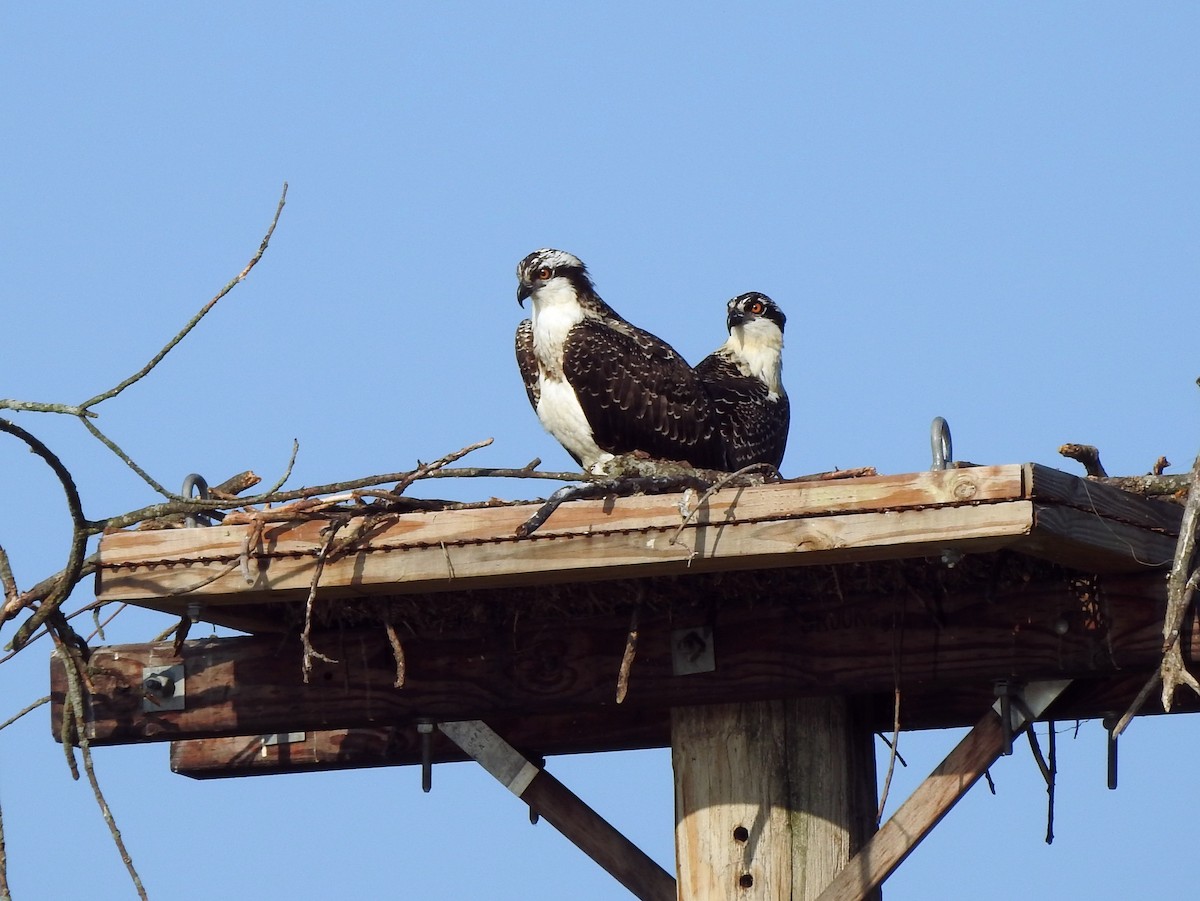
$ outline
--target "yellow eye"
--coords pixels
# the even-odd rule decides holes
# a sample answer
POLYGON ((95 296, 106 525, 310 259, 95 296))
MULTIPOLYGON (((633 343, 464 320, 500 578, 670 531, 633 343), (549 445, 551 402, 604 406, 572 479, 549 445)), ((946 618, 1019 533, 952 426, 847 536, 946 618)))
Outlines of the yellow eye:
POLYGON ((544 281, 550 279, 553 274, 553 270, 548 267, 541 267, 536 273, 537 278, 544 281))

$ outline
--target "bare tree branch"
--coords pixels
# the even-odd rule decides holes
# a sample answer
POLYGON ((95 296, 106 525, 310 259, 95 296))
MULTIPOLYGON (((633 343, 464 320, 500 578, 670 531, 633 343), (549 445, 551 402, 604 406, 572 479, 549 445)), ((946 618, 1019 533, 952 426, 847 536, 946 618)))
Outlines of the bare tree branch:
POLYGON ((325 564, 332 554, 337 533, 346 520, 339 520, 330 524, 326 532, 326 538, 316 560, 305 607, 305 614, 303 630, 301 635, 303 652, 302 662, 303 682, 308 685, 313 656, 327 663, 337 663, 337 661, 315 650, 311 642, 312 609, 315 602, 320 579, 325 564))
POLYGON ((11 567, 10 561, 4 548, 0 545, 0 585, 3 589, 5 603, 0 608, 0 622, 4 622, 4 613, 15 600, 19 593, 11 567))
MULTIPOLYGON (((78 779, 78 769, 69 742, 73 736, 78 739, 87 776, 119 853, 128 870, 140 898, 148 897, 124 844, 95 773, 84 722, 83 689, 81 685, 88 677, 77 669, 78 659, 86 659, 87 645, 71 628, 60 608, 80 579, 95 569, 95 557, 85 559, 87 537, 111 526, 108 521, 92 522, 85 517, 75 481, 58 456, 32 434, 8 420, 0 419, 0 430, 22 441, 53 470, 64 490, 72 526, 71 544, 66 565, 60 572, 24 593, 20 593, 6 552, 0 546, 0 586, 5 594, 0 609, 0 624, 16 616, 21 609, 37 607, 17 631, 9 645, 15 654, 37 634, 43 624, 54 639, 68 676, 68 695, 63 715, 63 746, 74 777, 78 779), (82 657, 76 657, 67 646, 77 647, 82 657)), ((176 503, 186 500, 163 487, 89 420, 97 415, 91 408, 114 397, 149 374, 225 295, 247 277, 266 251, 286 201, 287 187, 285 183, 269 227, 258 249, 243 270, 222 289, 142 368, 113 387, 78 405, 38 403, 11 399, 0 400, 0 408, 17 412, 54 413, 77 416, 91 434, 143 479, 151 488, 176 503)), ((7 877, 7 863, 2 820, 0 820, 0 901, 11 898, 7 877)), ((47 700, 42 699, 0 725, 1 730, 47 700)), ((257 475, 251 480, 242 479, 233 494, 257 483, 257 475)), ((291 461, 276 490, 289 477, 296 452, 294 444, 291 461)), ((218 494, 215 500, 229 507, 231 497, 218 494)), ((97 633, 103 628, 97 616, 97 633)))
POLYGON ((33 702, 0 724, 0 731, 10 726, 27 714, 51 701, 51 696, 45 696, 33 702))
POLYGON ((272 221, 257 251, 243 270, 228 283, 209 301, 200 310, 145 366, 112 388, 81 403, 78 408, 85 411, 102 402, 116 396, 151 372, 174 347, 178 345, 215 305, 247 277, 250 272, 261 259, 268 246, 285 204, 288 186, 285 181, 272 221))
POLYGON ((894 689, 893 710, 893 729, 891 741, 884 739, 889 748, 889 761, 882 789, 880 793, 877 811, 876 824, 881 824, 894 774, 896 762, 898 758, 898 746, 901 728, 900 710, 902 697, 900 688, 898 684, 894 689))
MULTIPOLYGON (((77 583, 83 563, 87 537, 87 521, 84 516, 80 498, 72 477, 61 461, 44 443, 22 428, 0 417, 0 430, 12 435, 22 441, 49 466, 58 478, 66 496, 68 509, 72 523, 72 539, 67 563, 54 587, 34 613, 18 630, 10 644, 13 649, 20 649, 33 631, 55 613, 77 583)), ((5 610, 11 606, 6 601, 5 610)))
MULTIPOLYGON (((62 663, 68 679, 68 694, 66 706, 72 710, 74 722, 78 727, 73 731, 80 747, 86 773, 99 807, 123 862, 132 879, 140 900, 147 901, 148 897, 127 850, 108 804, 101 790, 95 772, 90 750, 90 744, 84 724, 85 716, 81 683, 77 669, 77 661, 72 655, 60 648, 58 652, 62 657, 62 663)), ((67 719, 64 715, 64 725, 67 719)))
POLYGON ((1098 479, 1103 483, 1145 496, 1169 500, 1181 500, 1185 497, 1191 482, 1190 474, 1151 474, 1146 475, 1109 477, 1098 479))
POLYGON ((174 499, 182 496, 167 489, 154 479, 116 444, 103 433, 92 423, 81 416, 80 420, 90 433, 114 454, 155 491, 165 497, 174 499))
POLYGON ((384 626, 387 637, 392 650, 395 663, 396 675, 393 684, 394 688, 403 688, 406 677, 406 659, 403 647, 395 628, 390 622, 385 622, 384 626))
POLYGON ((57 403, 46 403, 22 401, 13 399, 0 399, 0 409, 5 409, 17 412, 30 412, 53 413, 83 417, 94 417, 98 415, 93 412, 88 411, 79 406, 57 403))
POLYGON ((492 477, 508 472, 531 478, 556 478, 564 474, 532 474, 522 470, 441 470, 440 466, 458 459, 474 450, 490 445, 494 439, 488 438, 464 448, 430 464, 420 464, 416 470, 374 475, 362 478, 284 491, 271 490, 257 495, 239 499, 232 504, 228 499, 212 498, 182 498, 152 505, 92 523, 93 534, 106 530, 123 528, 146 520, 158 520, 175 514, 189 512, 212 512, 267 503, 276 504, 299 500, 308 500, 319 496, 352 491, 394 482, 407 486, 419 478, 446 477, 464 477, 469 474, 492 477), (426 471, 421 476, 415 476, 423 467, 426 471))
POLYGON ((1075 460, 1083 465, 1088 475, 1102 478, 1108 475, 1100 461, 1099 451, 1095 446, 1069 443, 1061 446, 1058 451, 1063 456, 1075 460))
POLYGON ((1162 681, 1162 701, 1164 710, 1170 712, 1175 690, 1181 685, 1186 685, 1200 695, 1200 684, 1186 669, 1178 639, 1185 618, 1190 608, 1200 574, 1192 568, 1192 560, 1195 554, 1197 538, 1197 529, 1200 524, 1200 454, 1193 464, 1191 475, 1192 481, 1184 511, 1174 561, 1168 578, 1167 607, 1164 623, 1164 655, 1161 667, 1162 681))
POLYGON ((7 878, 7 856, 3 825, 3 818, 2 809, 0 809, 0 901, 12 901, 12 897, 7 878))

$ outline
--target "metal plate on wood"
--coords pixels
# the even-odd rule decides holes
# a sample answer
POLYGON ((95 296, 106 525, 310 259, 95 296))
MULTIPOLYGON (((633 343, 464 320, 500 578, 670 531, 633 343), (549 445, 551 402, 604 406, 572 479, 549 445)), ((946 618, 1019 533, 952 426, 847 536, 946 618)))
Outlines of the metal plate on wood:
POLYGON ((712 629, 708 626, 673 630, 671 642, 673 671, 675 675, 683 675, 715 671, 715 658, 712 629))
POLYGON ((143 668, 142 677, 142 686, 143 690, 142 707, 143 712, 185 710, 185 692, 184 665, 179 663, 170 665, 148 665, 143 668))
POLYGON ((286 733, 276 733, 266 734, 262 736, 262 747, 268 747, 278 745, 303 742, 306 737, 306 732, 290 732, 286 733))

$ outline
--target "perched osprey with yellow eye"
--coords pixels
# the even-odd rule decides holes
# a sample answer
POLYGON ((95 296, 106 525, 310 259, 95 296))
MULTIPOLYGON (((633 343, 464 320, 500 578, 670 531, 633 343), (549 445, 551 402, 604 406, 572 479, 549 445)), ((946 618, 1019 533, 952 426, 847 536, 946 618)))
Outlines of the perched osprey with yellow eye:
POLYGON ((727 306, 728 341, 698 364, 695 369, 709 398, 714 423, 720 439, 721 455, 714 468, 732 472, 753 463, 768 463, 778 468, 785 452, 790 420, 790 403, 781 379, 783 335, 786 318, 776 303, 764 294, 752 291, 731 299, 727 306))
POLYGON ((614 456, 639 451, 658 459, 681 461, 711 469, 721 454, 712 417, 712 406, 696 371, 667 343, 621 318, 597 293, 584 263, 572 254, 556 249, 540 249, 526 256, 517 267, 519 304, 531 299, 532 317, 521 322, 516 333, 516 358, 530 402, 543 425, 586 471, 600 473, 614 456))

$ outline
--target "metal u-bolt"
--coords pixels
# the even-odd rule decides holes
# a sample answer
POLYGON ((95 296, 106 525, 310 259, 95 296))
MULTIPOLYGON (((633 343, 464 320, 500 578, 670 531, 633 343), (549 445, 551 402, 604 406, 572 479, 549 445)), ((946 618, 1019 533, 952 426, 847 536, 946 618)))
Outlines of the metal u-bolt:
MULTIPOLYGON (((933 419, 931 426, 932 471, 942 471, 953 467, 953 451, 952 440, 949 425, 944 417, 938 416, 933 419)), ((956 549, 943 549, 941 556, 942 562, 948 567, 952 568, 958 564, 963 557, 963 553, 956 549)))
MULTIPOLYGON (((208 499, 210 495, 208 485, 203 476, 197 473, 191 473, 185 478, 181 492, 184 497, 191 498, 195 489, 195 495, 201 499, 208 499)), ((194 513, 187 513, 184 519, 185 527, 192 528, 199 526, 201 520, 200 516, 194 513)), ((205 526, 209 523, 205 521, 205 526)))
POLYGON ((941 471, 951 467, 953 462, 952 439, 948 424, 945 418, 938 416, 931 422, 932 470, 941 471))

